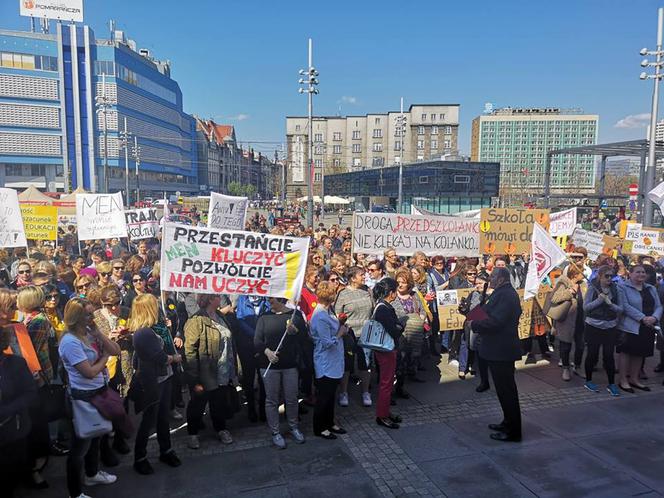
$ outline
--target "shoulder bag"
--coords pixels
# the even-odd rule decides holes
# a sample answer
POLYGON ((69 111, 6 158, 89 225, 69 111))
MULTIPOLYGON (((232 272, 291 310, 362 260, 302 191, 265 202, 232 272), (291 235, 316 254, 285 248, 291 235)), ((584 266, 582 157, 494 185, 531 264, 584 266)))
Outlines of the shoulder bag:
POLYGON ((379 303, 376 307, 372 316, 363 326, 360 337, 358 341, 359 346, 370 350, 382 352, 389 352, 395 350, 395 344, 393 339, 385 329, 381 323, 375 320, 375 312, 380 305, 384 305, 383 303, 379 303))
POLYGON ((557 304, 552 304, 552 297, 561 285, 558 283, 553 290, 548 293, 545 299, 542 311, 547 317, 557 322, 564 321, 568 314, 572 304, 571 299, 557 304))
POLYGON ((111 421, 102 416, 98 409, 88 400, 74 398, 70 393, 72 403, 73 425, 76 436, 81 439, 89 439, 98 437, 110 433, 113 429, 111 421))

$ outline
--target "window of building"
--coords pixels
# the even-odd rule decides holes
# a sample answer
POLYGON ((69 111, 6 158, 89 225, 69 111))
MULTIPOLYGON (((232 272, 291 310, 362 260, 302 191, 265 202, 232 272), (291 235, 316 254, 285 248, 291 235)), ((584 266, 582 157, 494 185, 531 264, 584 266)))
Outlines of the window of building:
POLYGON ((437 135, 439 130, 438 126, 432 126, 431 129, 431 135, 437 135))
POLYGON ((425 127, 423 126, 418 126, 418 135, 424 135, 425 133, 425 127))
POLYGON ((454 183, 469 184, 470 182, 470 176, 468 175, 454 175, 454 183))
POLYGON ((424 113, 421 116, 421 120, 424 121, 426 121, 427 115, 428 114, 424 113))
POLYGON ((424 156, 422 155, 418 155, 417 158, 418 161, 422 161, 424 158, 424 156))
POLYGON ((397 140, 394 144, 394 150, 397 151, 401 150, 401 141, 397 140))
POLYGON ((337 158, 336 157, 333 161, 333 166, 336 168, 341 166, 341 160, 337 158))
POLYGON ((316 133, 314 136, 314 142, 322 142, 323 140, 323 134, 321 133, 316 133))
POLYGON ((400 137, 401 135, 401 129, 400 127, 396 127, 394 132, 394 136, 396 137, 400 137))
POLYGON ((314 149, 314 153, 317 155, 319 155, 323 154, 323 146, 319 145, 316 145, 314 149))
POLYGON ((382 129, 374 129, 373 132, 373 138, 382 138, 382 129))
POLYGON ((315 159, 314 164, 316 168, 321 168, 322 166, 322 160, 320 159, 315 159))
POLYGON ((334 145, 333 148, 333 153, 336 154, 341 154, 341 145, 334 145))
POLYGON ((340 141, 342 140, 341 133, 342 132, 334 132, 333 135, 333 141, 340 141))
POLYGON ((424 140, 418 140, 417 143, 417 149, 419 150, 424 149, 424 140))
POLYGON ((375 125, 380 125, 380 119, 381 118, 377 117, 375 119, 375 125))
POLYGON ((421 184, 425 184, 429 183, 429 177, 427 176, 419 176, 419 183, 421 184))
POLYGON ((444 140, 444 145, 443 145, 445 149, 450 149, 451 147, 451 141, 449 140, 444 140))
POLYGON ((361 144, 353 144, 352 147, 352 152, 355 153, 360 153, 361 151, 361 144))
POLYGON ((301 130, 301 124, 300 126, 299 124, 295 126, 296 133, 297 132, 301 130))
POLYGON ((450 135, 448 134, 452 134, 452 127, 450 126, 445 126, 444 133, 450 135))
POLYGON ((382 143, 376 142, 377 143, 373 143, 373 151, 376 152, 382 152, 383 148, 383 144, 382 143))
POLYGON ((352 133, 352 139, 359 139, 361 138, 359 130, 354 130, 352 133))
POLYGON ((356 167, 360 167, 361 165, 361 159, 359 158, 354 158, 353 161, 353 166, 356 167))
POLYGON ((438 147, 438 141, 436 140, 432 140, 431 143, 431 148, 432 150, 436 150, 438 147))
POLYGON ((317 182, 321 182, 321 173, 314 173, 314 181, 317 182))
POLYGON ((431 119, 432 121, 436 121, 436 114, 434 113, 431 114, 431 119))
POLYGON ((384 159, 381 157, 373 157, 372 160, 372 165, 375 167, 380 167, 384 165, 384 159))

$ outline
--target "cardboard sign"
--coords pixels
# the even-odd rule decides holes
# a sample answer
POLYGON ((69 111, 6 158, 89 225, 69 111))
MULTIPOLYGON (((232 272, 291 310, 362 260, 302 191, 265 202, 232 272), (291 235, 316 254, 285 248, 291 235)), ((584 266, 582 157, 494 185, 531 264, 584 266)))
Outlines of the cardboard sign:
POLYGON ((548 230, 549 222, 549 209, 544 209, 483 208, 481 212, 480 225, 480 249, 482 254, 499 255, 508 255, 529 253, 531 244, 533 228, 535 221, 548 230))
POLYGON ((421 251, 428 255, 442 255, 446 257, 479 257, 479 221, 474 219, 439 215, 404 215, 389 213, 354 213, 352 235, 353 253, 382 254, 385 249, 394 248, 398 255, 411 255, 416 251, 421 251))
POLYGON ((182 208, 187 211, 191 211, 195 208, 198 213, 203 214, 208 213, 209 209, 210 201, 210 197, 206 196, 201 197, 183 197, 182 208))
POLYGON ((440 331, 459 330, 463 328, 466 318, 465 316, 458 312, 458 305, 461 300, 468 297, 474 289, 468 289, 446 290, 440 290, 436 292, 437 306, 439 317, 440 331))
POLYGON ((136 240, 158 237, 160 226, 159 222, 164 210, 157 208, 144 208, 125 211, 125 218, 129 239, 136 240))
POLYGON ((303 284, 308 255, 309 239, 274 235, 196 227, 166 222, 162 234, 161 275, 161 290, 213 294, 237 294, 281 297, 293 300, 298 299, 303 284))
POLYGON ((76 199, 76 209, 79 240, 91 240, 127 237, 127 229, 124 212, 122 194, 119 192, 112 194, 77 194, 76 199))
POLYGON ((525 339, 531 336, 531 329, 533 309, 533 305, 536 301, 536 299, 530 299, 524 302, 524 293, 523 289, 518 289, 517 292, 519 296, 522 313, 519 320, 518 331, 519 339, 525 339))
POLYGON ((589 260, 593 261, 596 260, 599 255, 603 253, 604 247, 604 236, 603 234, 590 231, 577 227, 572 235, 571 242, 574 247, 584 247, 587 251, 589 260))
POLYGON ((57 236, 58 218, 58 208, 54 206, 39 206, 21 205, 21 210, 26 238, 30 240, 56 240, 57 236))
POLYGON ((12 248, 15 247, 27 247, 27 242, 20 210, 17 191, 10 188, 0 188, 0 247, 12 248))
POLYGON ((571 235, 576 227, 577 223, 577 208, 575 207, 570 209, 550 214, 550 220, 549 233, 553 238, 564 236, 571 235))
POLYGON ((642 225, 637 223, 627 224, 625 235, 625 242, 623 245, 623 253, 627 254, 648 255, 664 255, 664 230, 647 227, 642 227, 642 225))
POLYGON ((209 206, 207 225, 211 228, 222 229, 243 230, 245 226, 245 220, 249 202, 247 197, 238 197, 225 195, 213 192, 211 192, 209 206))

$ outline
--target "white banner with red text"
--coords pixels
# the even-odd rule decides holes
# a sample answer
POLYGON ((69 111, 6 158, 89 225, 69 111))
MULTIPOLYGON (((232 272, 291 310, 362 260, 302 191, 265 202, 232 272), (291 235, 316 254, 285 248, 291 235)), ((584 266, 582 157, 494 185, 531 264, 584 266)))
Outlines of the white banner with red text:
POLYGON ((161 277, 161 290, 213 294, 238 294, 280 297, 297 301, 303 284, 308 254, 309 239, 304 238, 281 236, 249 232, 196 227, 166 222, 162 234, 161 277))
POLYGON ((398 255, 411 255, 416 251, 421 251, 428 255, 441 255, 447 257, 479 257, 479 220, 477 219, 438 215, 405 215, 389 213, 355 213, 353 220, 352 249, 354 253, 381 254, 388 248, 395 248, 398 255))

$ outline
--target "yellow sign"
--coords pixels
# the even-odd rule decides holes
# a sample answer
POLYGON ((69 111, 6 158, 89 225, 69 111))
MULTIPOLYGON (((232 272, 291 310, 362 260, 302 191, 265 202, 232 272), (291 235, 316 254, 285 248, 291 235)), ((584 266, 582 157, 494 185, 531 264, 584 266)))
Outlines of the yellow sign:
POLYGON ((548 230, 549 224, 549 209, 544 209, 483 208, 481 212, 480 229, 480 253, 485 254, 516 254, 529 253, 534 223, 538 223, 548 230))
POLYGON ((54 206, 36 206, 20 205, 25 231, 26 238, 30 240, 56 240, 57 236, 58 213, 58 208, 54 206))

